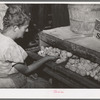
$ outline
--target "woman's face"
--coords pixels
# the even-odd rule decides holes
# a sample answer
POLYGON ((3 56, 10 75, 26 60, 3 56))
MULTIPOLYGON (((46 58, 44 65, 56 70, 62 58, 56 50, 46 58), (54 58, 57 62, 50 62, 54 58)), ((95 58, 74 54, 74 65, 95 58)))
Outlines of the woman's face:
POLYGON ((20 27, 19 28, 17 32, 17 38, 23 38, 25 32, 28 32, 28 26, 30 25, 24 25, 20 27))

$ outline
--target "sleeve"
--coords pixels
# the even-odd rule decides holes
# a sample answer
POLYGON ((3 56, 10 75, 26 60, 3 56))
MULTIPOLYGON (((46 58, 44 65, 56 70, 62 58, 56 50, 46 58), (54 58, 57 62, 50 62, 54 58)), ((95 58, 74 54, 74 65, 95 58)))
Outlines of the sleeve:
POLYGON ((11 62, 13 67, 14 64, 20 63, 24 63, 25 58, 26 60, 27 54, 24 49, 19 46, 20 45, 16 45, 14 46, 9 46, 5 52, 4 57, 5 61, 11 62))

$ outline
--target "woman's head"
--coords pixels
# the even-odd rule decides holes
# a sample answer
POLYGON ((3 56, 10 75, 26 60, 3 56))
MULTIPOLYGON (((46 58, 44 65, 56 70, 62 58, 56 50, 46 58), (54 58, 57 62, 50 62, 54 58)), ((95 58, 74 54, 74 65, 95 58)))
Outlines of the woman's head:
POLYGON ((3 19, 3 23, 4 29, 6 29, 12 26, 18 26, 18 27, 22 26, 26 24, 29 24, 30 18, 29 16, 24 13, 24 9, 21 9, 21 7, 17 5, 13 5, 15 6, 12 5, 11 7, 8 8, 6 13, 3 19))
POLYGON ((20 5, 14 5, 10 6, 7 10, 5 15, 3 19, 3 27, 4 27, 3 31, 9 30, 11 27, 17 28, 16 27, 20 29, 20 27, 21 29, 24 25, 26 29, 27 28, 29 24, 30 20, 30 17, 26 14, 25 13, 24 9, 22 9, 20 5))

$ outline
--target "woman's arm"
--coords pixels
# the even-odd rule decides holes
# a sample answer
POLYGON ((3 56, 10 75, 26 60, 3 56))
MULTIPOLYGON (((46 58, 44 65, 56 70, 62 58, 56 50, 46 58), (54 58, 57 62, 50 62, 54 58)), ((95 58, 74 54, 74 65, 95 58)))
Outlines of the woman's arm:
POLYGON ((27 76, 33 73, 33 71, 41 66, 41 65, 50 60, 55 60, 59 58, 57 57, 47 56, 49 57, 45 57, 37 61, 32 63, 32 64, 28 66, 24 64, 17 64, 13 66, 18 70, 18 71, 27 76))

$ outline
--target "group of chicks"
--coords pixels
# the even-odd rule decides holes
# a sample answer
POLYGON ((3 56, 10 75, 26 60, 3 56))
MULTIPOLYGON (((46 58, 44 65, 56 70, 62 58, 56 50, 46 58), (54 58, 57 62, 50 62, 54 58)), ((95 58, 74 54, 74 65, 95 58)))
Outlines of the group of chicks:
POLYGON ((72 55, 72 53, 68 52, 65 50, 61 50, 57 48, 49 47, 45 47, 41 46, 41 49, 38 53, 39 55, 43 57, 48 56, 59 56, 59 59, 56 60, 57 65, 58 64, 64 62, 69 58, 67 57, 71 57, 72 55))
POLYGON ((41 49, 38 53, 39 55, 43 57, 48 56, 59 56, 59 59, 56 60, 56 63, 59 64, 63 62, 67 61, 65 67, 66 68, 70 69, 70 70, 79 74, 82 76, 88 76, 92 77, 96 80, 100 81, 100 68, 99 64, 92 62, 89 60, 82 58, 81 58, 77 56, 72 54, 72 53, 65 50, 57 49, 59 48, 54 48, 50 46, 51 47, 45 47, 41 46, 41 49))
POLYGON ((89 76, 95 79, 96 80, 100 81, 100 65, 96 63, 92 62, 89 60, 82 58, 77 57, 79 56, 73 56, 73 57, 69 59, 69 60, 65 66, 65 68, 67 68, 73 71, 74 72, 78 73, 79 74, 82 76, 89 76))

